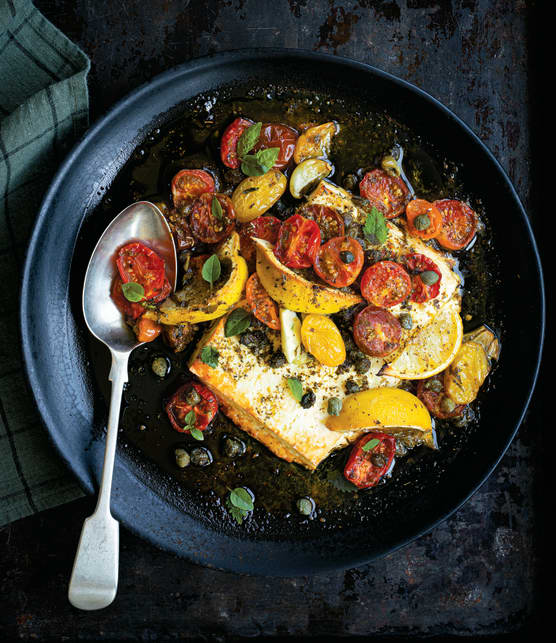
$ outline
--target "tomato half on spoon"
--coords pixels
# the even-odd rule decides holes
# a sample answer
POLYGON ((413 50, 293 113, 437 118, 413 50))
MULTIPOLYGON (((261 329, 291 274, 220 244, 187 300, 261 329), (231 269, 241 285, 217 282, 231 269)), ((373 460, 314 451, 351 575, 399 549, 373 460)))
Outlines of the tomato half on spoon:
POLYGON ((214 418, 218 409, 218 403, 216 398, 210 390, 202 384, 195 382, 190 382, 181 386, 174 394, 165 406, 165 410, 172 426, 176 431, 183 432, 189 432, 185 426, 187 423, 186 417, 189 412, 193 410, 195 414, 195 419, 194 428, 203 432, 214 418))
POLYGON ((361 294, 368 302, 378 307, 387 308, 394 306, 401 303, 411 294, 412 288, 411 277, 401 265, 392 261, 379 261, 368 268, 364 273, 361 280, 361 294))
POLYGON ((230 168, 234 169, 238 168, 240 164, 240 160, 237 153, 237 144, 240 137, 247 128, 254 124, 251 120, 240 117, 237 118, 227 127, 222 136, 220 153, 223 164, 230 168))
POLYGON ((410 234, 425 240, 431 239, 437 236, 441 229, 442 219, 441 213, 435 205, 423 199, 414 199, 407 204, 406 209, 406 214, 408 226, 410 234))
POLYGON ((315 222, 296 214, 290 217, 282 223, 274 250, 275 256, 285 265, 290 268, 307 268, 312 266, 321 242, 321 235, 319 227, 315 222))
POLYGON ((215 191, 215 183, 213 177, 207 172, 203 170, 195 170, 185 169, 178 172, 172 179, 171 188, 174 205, 178 207, 182 204, 199 196, 204 193, 211 193, 215 191))
POLYGON ((314 269, 317 275, 324 281, 330 285, 339 288, 345 287, 350 285, 355 281, 363 266, 364 260, 364 252, 360 244, 353 238, 344 236, 340 236, 331 239, 320 247, 315 258, 314 269))
POLYGON ((122 288, 123 281, 119 275, 117 275, 112 282, 111 291, 111 297, 114 302, 122 314, 123 314, 130 320, 136 320, 145 312, 145 308, 139 303, 131 302, 126 299, 123 293, 122 288))
POLYGON ((397 318, 388 311, 374 306, 368 306, 357 314, 354 321, 353 332, 355 342, 361 351, 370 356, 379 357, 385 357, 394 351, 399 345, 402 333, 401 325, 397 318))
POLYGON ((255 260, 256 251, 255 246, 252 240, 253 237, 265 240, 274 245, 278 239, 278 235, 281 224, 280 220, 272 216, 260 216, 243 225, 239 228, 240 244, 240 251, 243 257, 249 262, 255 260))
POLYGON ((278 157, 273 167, 277 169, 283 169, 288 165, 293 155, 298 137, 298 133, 292 128, 284 124, 266 123, 262 125, 259 139, 253 149, 253 153, 263 149, 274 148, 279 148, 278 157))
POLYGON ((418 253, 405 256, 405 263, 408 270, 412 275, 412 292, 410 300, 416 303, 423 303, 435 298, 439 293, 441 280, 442 276, 439 268, 433 260, 422 254, 418 253))
POLYGON ((273 330, 280 330, 279 311, 278 306, 265 290, 257 274, 253 273, 249 278, 246 284, 246 297, 250 308, 256 318, 273 330))
POLYGON ((190 217, 190 225, 193 235, 202 242, 211 244, 219 242, 229 235, 235 225, 236 217, 234 207, 231 200, 227 195, 219 194, 205 193, 196 199, 191 206, 190 217))
POLYGON ((459 250, 465 248, 475 236, 477 229, 477 217, 474 211, 466 204, 458 200, 445 199, 434 202, 434 206, 438 209, 441 215, 441 225, 440 230, 436 237, 439 243, 445 248, 451 250, 459 250))
POLYGON ((116 264, 123 283, 135 282, 144 288, 144 300, 156 303, 166 298, 170 293, 171 287, 166 276, 164 261, 155 251, 140 242, 132 242, 120 248, 117 255, 116 264))
POLYGON ((343 218, 336 210, 327 206, 317 205, 311 205, 304 207, 301 213, 304 217, 315 221, 320 228, 322 241, 325 242, 334 237, 343 237, 345 229, 343 218))
POLYGON ((381 432, 369 432, 360 438, 354 446, 344 469, 344 477, 350 482, 362 490, 375 486, 389 470, 395 455, 396 442, 394 437, 381 432), (367 450, 363 449, 368 445, 367 450))
POLYGON ((363 179, 360 184, 360 194, 382 213, 385 218, 390 219, 397 217, 403 212, 409 197, 409 191, 405 183, 401 178, 392 176, 381 169, 375 169, 365 174, 363 179))

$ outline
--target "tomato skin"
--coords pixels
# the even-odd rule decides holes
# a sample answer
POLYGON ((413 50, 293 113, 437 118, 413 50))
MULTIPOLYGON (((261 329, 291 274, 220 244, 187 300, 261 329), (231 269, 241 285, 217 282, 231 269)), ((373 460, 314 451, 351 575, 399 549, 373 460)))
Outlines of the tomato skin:
POLYGON ((323 243, 330 240, 331 238, 344 236, 345 228, 343 218, 337 211, 330 207, 319 205, 310 205, 303 208, 300 214, 306 218, 315 221, 319 227, 323 243))
POLYGON ((292 128, 284 124, 266 123, 262 125, 258 143, 253 147, 253 152, 265 149, 276 147, 280 150, 276 161, 273 167, 277 169, 283 169, 289 164, 294 152, 298 137, 298 133, 292 128))
POLYGON ((459 250, 465 248, 475 236, 477 229, 477 217, 474 211, 465 203, 458 200, 444 199, 435 201, 433 205, 437 207, 441 215, 441 228, 436 237, 437 241, 445 248, 451 250, 459 250))
POLYGON ((390 261, 379 261, 368 268, 363 275, 361 281, 361 294, 368 302, 378 307, 387 308, 394 306, 401 303, 411 294, 412 288, 411 278, 404 268, 400 264, 390 261))
POLYGON ((141 317, 134 326, 134 331, 139 342, 150 342, 155 340, 159 336, 162 331, 162 326, 154 321, 141 317))
POLYGON ((198 197, 202 194, 207 192, 211 193, 215 191, 215 183, 213 177, 207 172, 203 170, 197 170, 185 169, 178 172, 173 178, 171 184, 171 188, 174 205, 178 207, 188 201, 198 197))
POLYGON ((442 409, 442 402, 444 397, 446 397, 444 390, 444 372, 424 380, 419 380, 417 388, 417 397, 424 403, 431 414, 440 419, 446 419, 456 417, 462 414, 467 405, 456 405, 452 412, 447 412, 442 409), (432 382, 437 390, 430 388, 432 382))
POLYGON ((253 273, 249 278, 246 285, 246 297, 250 308, 256 318, 273 330, 280 330, 279 311, 277 303, 273 301, 264 288, 257 274, 253 273))
POLYGON ((240 251, 242 255, 248 263, 255 260, 256 252, 255 246, 251 238, 254 237, 265 240, 274 245, 278 239, 278 235, 281 224, 280 220, 272 216, 260 216, 243 225, 239 228, 240 242, 240 251))
POLYGON ((395 454, 396 442, 394 437, 381 432, 369 432, 360 438, 355 444, 349 457, 344 470, 344 477, 350 482, 360 489, 366 489, 375 486, 388 471, 392 463, 395 454), (377 439, 381 442, 367 452, 363 451, 363 446, 373 439, 377 439), (376 464, 372 461, 378 457, 383 461, 376 464))
POLYGON ((121 278, 124 283, 133 282, 140 284, 144 289, 145 293, 144 299, 157 304, 169 295, 171 288, 166 275, 164 261, 156 252, 140 242, 132 242, 120 248, 117 255, 116 264, 121 278))
POLYGON ((406 214, 409 232, 413 236, 426 240, 434 238, 440 232, 442 221, 441 213, 435 205, 423 199, 414 199, 407 204, 406 209, 406 214), (421 215, 428 215, 431 224, 424 230, 418 230, 415 226, 415 219, 421 215))
POLYGON ((353 332, 355 342, 361 351, 368 355, 376 357, 385 357, 394 351, 398 346, 402 335, 402 331, 400 323, 396 317, 386 310, 370 305, 359 312, 356 316, 354 321, 353 332))
POLYGON ((339 288, 345 287, 351 285, 357 278, 364 264, 364 252, 360 244, 354 239, 350 237, 340 236, 331 239, 319 248, 314 263, 314 269, 317 275, 324 281, 330 285, 339 288), (353 255, 354 259, 351 263, 345 263, 342 259, 340 254, 344 252, 349 252, 353 255))
POLYGON ((122 278, 117 274, 112 283, 110 296, 120 311, 127 318, 131 320, 136 320, 145 312, 145 308, 140 303, 130 302, 125 297, 122 290, 122 278))
POLYGON ((405 256, 405 263, 408 270, 412 275, 412 292, 410 300, 416 303, 423 303, 436 297, 439 293, 442 276, 439 269, 434 261, 422 254, 416 253, 405 256), (420 273, 426 271, 433 271, 439 276, 438 281, 434 284, 429 286, 424 283, 420 277, 420 273))
POLYGON ((285 265, 290 268, 306 268, 311 267, 313 263, 321 242, 321 234, 318 225, 313 221, 307 219, 297 214, 290 217, 282 223, 274 250, 276 257, 285 265))
POLYGON ((391 219, 397 217, 402 213, 409 198, 409 191, 406 185, 402 179, 398 177, 393 177, 381 169, 375 169, 365 174, 363 179, 360 184, 360 194, 382 213, 386 219, 391 219))
POLYGON ((210 244, 217 243, 227 237, 234 228, 236 217, 234 207, 231 200, 227 195, 220 194, 204 193, 193 202, 190 213, 190 225, 193 235, 202 242, 210 244), (212 202, 215 197, 221 205, 223 218, 220 222, 212 213, 212 202))
POLYGON ((224 165, 230 168, 234 169, 238 168, 240 164, 240 160, 237 154, 237 143, 242 133, 249 127, 254 124, 251 120, 240 117, 234 120, 226 129, 223 134, 221 141, 221 159, 224 165))
POLYGON ((180 387, 174 394, 166 404, 165 409, 171 424, 174 429, 179 432, 189 432, 184 429, 186 415, 193 409, 196 416, 195 428, 203 432, 214 418, 218 410, 218 403, 215 396, 208 388, 197 382, 188 382, 180 387), (199 403, 193 406, 187 402, 186 397, 188 393, 193 388, 201 399, 199 403))

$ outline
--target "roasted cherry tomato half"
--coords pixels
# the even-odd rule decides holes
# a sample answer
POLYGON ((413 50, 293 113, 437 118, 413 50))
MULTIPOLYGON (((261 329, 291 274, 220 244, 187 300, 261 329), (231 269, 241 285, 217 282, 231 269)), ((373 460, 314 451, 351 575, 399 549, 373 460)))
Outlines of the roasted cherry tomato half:
POLYGON ((141 317, 134 326, 134 331, 139 342, 150 342, 155 340, 162 332, 162 326, 154 321, 141 317))
POLYGON ((228 236, 234 227, 236 217, 234 208, 231 199, 227 196, 223 194, 204 193, 192 203, 190 215, 190 225, 192 232, 197 239, 204 243, 216 243, 228 236), (213 200, 217 200, 220 205, 220 216, 215 216, 213 204, 213 200))
POLYGON ((240 164, 240 160, 237 154, 237 143, 242 133, 249 127, 254 124, 251 120, 239 117, 234 120, 226 129, 223 134, 221 141, 221 146, 220 153, 223 164, 230 168, 234 169, 238 168, 240 164))
POLYGON ((343 237, 345 229, 343 218, 337 211, 330 207, 319 205, 310 205, 302 209, 301 213, 305 218, 313 220, 317 223, 321 232, 321 236, 323 243, 334 237, 343 237))
POLYGON ((433 202, 441 213, 441 228, 436 237, 439 243, 445 248, 451 250, 459 250, 466 247, 471 241, 476 234, 477 226, 477 217, 474 211, 466 204, 457 200, 446 199, 433 202))
POLYGON ((165 406, 165 410, 172 425, 175 430, 181 432, 188 432, 185 428, 187 415, 192 409, 196 415, 194 428, 204 431, 215 416, 218 409, 218 403, 215 396, 208 388, 197 382, 190 382, 181 386, 173 395, 165 406))
POLYGON ((387 356, 397 348, 401 339, 402 331, 400 323, 396 317, 386 310, 372 306, 368 306, 357 314, 354 321, 353 332, 355 342, 362 352, 370 356, 379 357, 387 356))
POLYGON ((409 197, 409 191, 405 183, 401 178, 392 176, 381 169, 375 169, 365 174, 363 179, 360 184, 360 194, 382 213, 385 218, 390 219, 397 217, 403 212, 409 197))
POLYGON ((361 280, 361 294, 368 302, 378 307, 385 308, 391 307, 401 303, 411 294, 412 288, 411 278, 407 272, 400 264, 390 261, 379 261, 368 268, 364 273, 361 280))
POLYGON ((140 242, 132 242, 122 247, 118 252, 116 263, 121 278, 124 283, 133 282, 140 284, 145 291, 144 300, 156 303, 163 300, 169 295, 171 288, 166 275, 164 261, 156 252, 140 242))
POLYGON ((215 183, 213 178, 208 172, 201 170, 195 170, 185 169, 178 172, 172 179, 171 188, 174 205, 177 207, 186 202, 198 197, 204 193, 211 193, 215 191, 215 183))
POLYGON ((422 254, 416 253, 405 256, 405 265, 412 276, 412 292, 410 300, 416 303, 423 303, 436 297, 439 293, 442 275, 438 267, 434 261, 422 254), (435 273, 438 278, 434 283, 426 283, 425 281, 431 281, 431 279, 427 279, 423 273, 428 273, 428 277, 435 278, 429 273, 435 273))
POLYGON ((307 268, 312 266, 321 242, 321 234, 318 225, 314 222, 296 214, 287 219, 282 223, 274 250, 276 257, 286 266, 292 268, 307 268))
POLYGON ((263 149, 274 148, 279 148, 279 153, 276 161, 273 167, 277 169, 283 169, 288 165, 293 155, 298 137, 298 133, 289 126, 282 124, 267 123, 262 125, 260 136, 258 141, 254 147, 253 152, 263 149))
POLYGON ((396 442, 394 437, 381 432, 370 432, 361 437, 355 444, 349 457, 344 470, 344 477, 350 482, 362 490, 375 486, 390 468, 395 454, 396 442), (362 448, 372 440, 378 440, 377 444, 365 452, 362 448))
POLYGON ((246 296, 248 304, 255 317, 270 328, 274 330, 280 330, 279 311, 278 305, 268 294, 264 288, 257 274, 253 273, 249 278, 246 284, 246 296))
POLYGON ((456 417, 462 414, 467 405, 457 405, 445 395, 444 388, 444 372, 424 380, 420 380, 417 387, 417 397, 424 403, 431 414, 440 419, 446 419, 456 417))
POLYGON ((123 314, 130 320, 136 320, 145 312, 145 308, 140 303, 130 302, 125 297, 122 290, 122 279, 118 274, 112 282, 111 291, 111 297, 114 302, 122 314, 123 314))
POLYGON ((260 216, 243 225, 239 228, 240 244, 240 252, 247 262, 251 262, 255 260, 256 254, 256 249, 251 237, 254 237, 265 240, 274 245, 278 239, 278 235, 281 224, 280 220, 272 216, 260 216))
POLYGON ((355 281, 363 266, 364 260, 364 252, 360 244, 354 239, 350 237, 340 236, 331 239, 319 248, 314 263, 314 269, 316 273, 322 280, 331 285, 340 288, 351 285, 355 281))
POLYGON ((433 204, 423 199, 414 199, 407 204, 406 209, 406 214, 408 226, 410 234, 425 240, 434 238, 440 231, 442 221, 442 217, 437 207, 433 204))

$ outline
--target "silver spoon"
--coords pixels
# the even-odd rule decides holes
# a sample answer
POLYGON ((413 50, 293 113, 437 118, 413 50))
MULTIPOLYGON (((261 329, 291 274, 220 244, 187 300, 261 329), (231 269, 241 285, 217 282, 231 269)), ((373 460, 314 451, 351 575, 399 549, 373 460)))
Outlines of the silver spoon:
POLYGON ((119 523, 112 516, 110 510, 110 498, 123 386, 128 380, 127 366, 130 353, 141 344, 124 321, 123 316, 110 297, 110 290, 115 271, 114 257, 120 247, 134 240, 141 241, 154 250, 164 259, 168 278, 175 290, 177 267, 176 250, 169 226, 158 208, 149 202, 143 201, 131 205, 122 211, 107 227, 97 244, 90 259, 84 281, 82 303, 85 320, 90 332, 111 350, 112 364, 109 376, 112 386, 102 478, 96 510, 84 522, 70 580, 68 596, 71 605, 84 610, 94 610, 108 606, 115 598, 118 580, 119 540, 119 523))

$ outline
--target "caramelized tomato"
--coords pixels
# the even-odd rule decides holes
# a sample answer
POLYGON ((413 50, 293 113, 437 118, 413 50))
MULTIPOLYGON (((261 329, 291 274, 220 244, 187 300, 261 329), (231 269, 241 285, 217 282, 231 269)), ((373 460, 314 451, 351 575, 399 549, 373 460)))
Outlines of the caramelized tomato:
POLYGON ((196 170, 184 169, 177 173, 172 179, 171 188, 174 205, 178 207, 182 204, 199 196, 204 193, 211 193, 215 191, 215 183, 213 178, 208 172, 201 170, 196 170))
POLYGON ((323 243, 334 237, 343 237, 345 229, 342 216, 334 209, 326 206, 318 205, 310 205, 302 209, 301 213, 305 218, 313 220, 317 223, 321 232, 321 236, 323 243))
POLYGON ((365 174, 363 179, 360 184, 360 194, 366 199, 383 214, 385 218, 390 219, 397 217, 402 213, 409 198, 409 191, 403 180, 397 177, 393 177, 381 169, 375 169, 365 174))
POLYGON ((422 254, 416 253, 405 256, 405 261, 407 268, 412 275, 412 292, 410 300, 416 303, 423 303, 436 297, 439 293, 442 275, 438 267, 434 261, 422 254), (425 283, 425 277, 424 273, 435 273, 438 278, 434 283, 425 283))
POLYGON ((361 351, 368 355, 376 357, 384 357, 391 353, 398 347, 402 333, 401 325, 396 317, 386 310, 372 306, 368 306, 356 315, 353 328, 354 340, 361 351))
POLYGON ((350 482, 362 490, 375 486, 389 470, 395 455, 396 442, 394 437, 380 432, 369 432, 360 438, 354 446, 344 469, 344 477, 350 482), (378 440, 378 444, 366 451, 362 448, 372 440, 378 440))
POLYGON ((450 250, 459 250, 466 247, 471 241, 476 234, 477 226, 477 218, 475 212, 466 204, 457 200, 446 199, 433 202, 441 213, 441 228, 439 233, 436 238, 443 247, 450 250))
POLYGON ((404 301, 411 293, 412 289, 411 278, 404 268, 400 264, 390 261, 379 261, 367 269, 363 275, 361 281, 361 294, 368 302, 378 307, 387 308, 397 305, 404 301))
POLYGON ((237 154, 237 143, 242 133, 249 127, 254 124, 251 120, 239 117, 234 120, 225 130, 221 140, 221 151, 220 149, 222 163, 230 168, 234 169, 238 168, 240 164, 240 160, 237 154))
POLYGON ((223 194, 204 193, 192 203, 190 215, 190 225, 192 232, 197 239, 204 243, 216 243, 228 236, 234 227, 236 217, 234 208, 231 199, 227 196, 223 194), (221 213, 219 217, 214 215, 213 199, 216 199, 220 205, 221 213))
POLYGON ((165 406, 165 410, 172 425, 175 430, 181 432, 187 432, 186 426, 186 416, 192 409, 195 414, 195 428, 201 431, 205 430, 209 424, 214 418, 218 409, 218 403, 214 395, 208 388, 197 382, 190 382, 181 386, 173 395, 165 406))
POLYGON ((411 235, 427 240, 436 237, 440 230, 442 221, 442 217, 437 207, 433 204, 423 199, 414 199, 407 204, 406 209, 406 214, 409 231, 411 235))
POLYGON ((440 419, 446 419, 456 417, 462 414, 466 405, 456 405, 445 395, 444 378, 444 372, 424 380, 420 380, 417 387, 417 397, 424 403, 431 414, 440 419))
POLYGON ((306 268, 311 267, 313 263, 321 242, 321 235, 318 225, 313 221, 307 219, 297 214, 292 216, 282 223, 274 250, 276 257, 286 266, 292 268, 306 268))
POLYGON ((341 236, 331 239, 320 247, 317 253, 314 264, 314 269, 317 275, 327 283, 333 286, 340 288, 351 285, 355 281, 361 270, 364 262, 364 253, 360 244, 354 239, 350 237, 341 236))
POLYGON ((263 149, 272 148, 279 148, 279 152, 278 157, 273 167, 277 169, 283 169, 288 165, 293 155, 298 137, 298 133, 292 128, 283 124, 266 123, 262 125, 261 131, 258 142, 253 148, 253 152, 263 149))
POLYGON ((118 274, 112 282, 111 291, 111 297, 114 302, 122 314, 124 314, 129 320, 133 320, 137 319, 145 312, 145 308, 140 303, 130 302, 125 297, 122 290, 122 279, 118 274))
POLYGON ((248 223, 244 224, 239 228, 240 242, 240 252, 247 262, 251 262, 255 260, 256 252, 252 237, 254 237, 265 240, 274 245, 278 239, 278 235, 281 224, 280 220, 272 216, 260 216, 248 223))
POLYGON ((270 328, 276 330, 280 330, 279 312, 278 305, 273 301, 264 288, 257 274, 253 273, 249 278, 246 285, 246 295, 249 306, 254 315, 257 319, 265 324, 270 328))
POLYGON ((139 342, 150 342, 155 340, 159 336, 162 331, 161 325, 154 321, 141 317, 134 326, 134 331, 139 342))
POLYGON ((116 263, 121 278, 124 283, 132 282, 140 284, 144 290, 144 300, 156 303, 161 301, 169 295, 171 288, 166 275, 164 261, 156 252, 140 242, 133 242, 121 247, 117 254, 116 263))

